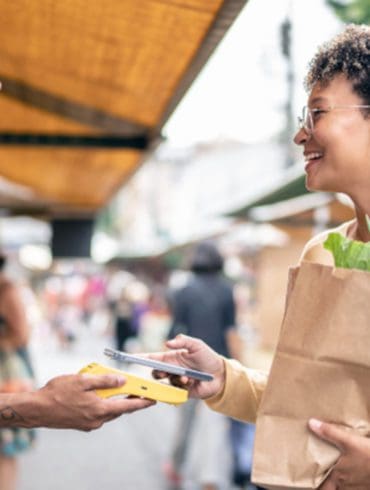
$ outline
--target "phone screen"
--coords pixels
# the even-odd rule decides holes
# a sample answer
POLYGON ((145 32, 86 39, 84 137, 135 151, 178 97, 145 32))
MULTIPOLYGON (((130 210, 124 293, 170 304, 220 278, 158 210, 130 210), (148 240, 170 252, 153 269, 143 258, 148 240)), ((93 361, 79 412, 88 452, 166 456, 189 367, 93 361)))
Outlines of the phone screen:
POLYGON ((184 367, 162 362, 138 356, 129 354, 125 352, 107 348, 104 349, 104 354, 109 357, 120 362, 133 363, 150 367, 157 370, 166 372, 171 374, 175 374, 181 376, 186 376, 202 381, 212 381, 213 377, 211 374, 195 370, 189 369, 184 367))

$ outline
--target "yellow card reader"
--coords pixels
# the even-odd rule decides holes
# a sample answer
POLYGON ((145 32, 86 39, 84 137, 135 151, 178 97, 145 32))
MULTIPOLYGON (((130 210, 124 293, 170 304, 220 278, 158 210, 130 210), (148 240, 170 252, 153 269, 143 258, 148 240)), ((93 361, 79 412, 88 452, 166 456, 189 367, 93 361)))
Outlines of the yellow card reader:
POLYGON ((79 371, 80 374, 90 374, 94 375, 109 374, 116 374, 124 377, 126 380, 125 384, 117 388, 112 388, 96 390, 96 393, 103 398, 107 398, 119 395, 132 395, 157 401, 175 405, 180 405, 188 400, 188 394, 187 390, 163 383, 158 381, 146 379, 123 371, 96 363, 90 363, 79 371))

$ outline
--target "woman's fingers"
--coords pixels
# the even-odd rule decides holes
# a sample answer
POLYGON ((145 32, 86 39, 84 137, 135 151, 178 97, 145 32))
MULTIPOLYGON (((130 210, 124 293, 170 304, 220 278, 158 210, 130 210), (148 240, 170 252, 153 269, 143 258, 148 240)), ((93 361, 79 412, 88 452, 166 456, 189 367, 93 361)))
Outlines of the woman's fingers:
POLYGON ((198 349, 202 343, 202 341, 198 339, 184 335, 185 334, 179 334, 173 339, 166 341, 166 345, 172 349, 184 349, 190 353, 191 353, 198 349))

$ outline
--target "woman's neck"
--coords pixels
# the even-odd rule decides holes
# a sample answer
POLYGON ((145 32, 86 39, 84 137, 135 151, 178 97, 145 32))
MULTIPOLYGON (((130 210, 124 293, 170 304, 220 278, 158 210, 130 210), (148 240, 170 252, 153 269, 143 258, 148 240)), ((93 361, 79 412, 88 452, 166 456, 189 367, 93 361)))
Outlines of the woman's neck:
POLYGON ((366 217, 366 213, 360 209, 356 207, 356 221, 353 225, 349 231, 350 238, 364 242, 370 242, 370 231, 368 227, 369 226, 366 217))

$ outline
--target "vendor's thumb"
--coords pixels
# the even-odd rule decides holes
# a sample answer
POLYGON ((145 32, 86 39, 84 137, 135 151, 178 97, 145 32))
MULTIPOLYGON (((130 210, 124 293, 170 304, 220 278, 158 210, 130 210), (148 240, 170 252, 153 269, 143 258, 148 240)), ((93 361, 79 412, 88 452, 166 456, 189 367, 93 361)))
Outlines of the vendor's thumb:
POLYGON ((342 452, 343 452, 348 448, 351 436, 346 429, 338 426, 334 424, 328 423, 323 422, 316 419, 310 419, 308 423, 310 429, 318 436, 322 439, 334 445, 342 452))
POLYGON ((99 375, 82 374, 81 376, 83 380, 83 390, 88 391, 99 389, 103 389, 114 388, 119 387, 126 383, 126 379, 122 376, 113 374, 99 375))

